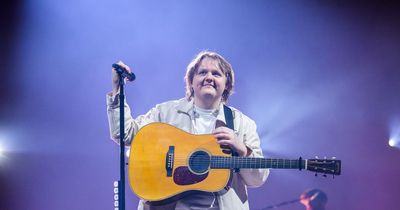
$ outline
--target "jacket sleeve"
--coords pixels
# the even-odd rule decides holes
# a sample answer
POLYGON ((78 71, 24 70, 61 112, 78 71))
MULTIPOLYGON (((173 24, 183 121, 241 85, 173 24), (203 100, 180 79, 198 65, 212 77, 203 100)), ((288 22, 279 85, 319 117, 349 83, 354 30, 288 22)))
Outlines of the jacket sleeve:
MULTIPOLYGON (((251 151, 250 155, 247 157, 264 157, 262 152, 260 139, 258 135, 256 130, 257 130, 255 122, 246 116, 240 113, 240 123, 239 132, 243 142, 251 151)), ((245 184, 249 187, 258 187, 262 185, 266 180, 269 174, 269 169, 240 169, 240 174, 245 184)))
MULTIPOLYGON (((124 123, 125 121, 125 136, 124 141, 127 146, 131 144, 132 140, 139 129, 144 126, 150 123, 155 122, 160 122, 160 114, 159 105, 158 105, 145 114, 139 116, 135 119, 132 117, 130 108, 128 104, 127 104, 125 99, 124 109, 125 115, 124 123)), ((119 144, 120 138, 120 132, 119 128, 120 122, 119 97, 119 95, 112 96, 109 92, 106 97, 107 97, 107 111, 109 126, 110 136, 112 140, 119 144)))

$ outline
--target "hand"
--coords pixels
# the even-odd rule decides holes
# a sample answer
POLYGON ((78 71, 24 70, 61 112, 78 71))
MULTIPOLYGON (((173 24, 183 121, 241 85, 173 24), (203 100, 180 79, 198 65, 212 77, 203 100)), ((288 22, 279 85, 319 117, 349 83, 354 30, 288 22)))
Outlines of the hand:
POLYGON ((241 142, 233 130, 226 127, 219 127, 215 129, 213 133, 218 142, 222 147, 224 146, 228 146, 239 154, 239 156, 247 156, 248 152, 248 149, 243 142, 241 142))
MULTIPOLYGON (((114 68, 112 68, 112 94, 115 95, 119 92, 119 78, 120 78, 118 74, 114 68)), ((118 61, 117 64, 123 67, 129 72, 131 72, 130 67, 122 62, 123 61, 118 61)))

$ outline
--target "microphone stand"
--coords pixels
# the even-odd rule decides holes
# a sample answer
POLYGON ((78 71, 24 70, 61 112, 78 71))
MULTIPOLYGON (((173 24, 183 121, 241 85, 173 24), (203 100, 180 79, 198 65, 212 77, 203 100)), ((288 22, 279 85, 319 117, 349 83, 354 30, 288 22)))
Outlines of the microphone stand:
POLYGON ((119 84, 120 92, 119 96, 120 120, 120 143, 119 141, 120 149, 120 178, 118 186, 119 190, 118 191, 118 204, 119 210, 125 210, 125 144, 124 140, 125 136, 125 124, 124 120, 125 116, 124 111, 124 102, 125 98, 124 89, 124 80, 123 76, 119 73, 119 84))

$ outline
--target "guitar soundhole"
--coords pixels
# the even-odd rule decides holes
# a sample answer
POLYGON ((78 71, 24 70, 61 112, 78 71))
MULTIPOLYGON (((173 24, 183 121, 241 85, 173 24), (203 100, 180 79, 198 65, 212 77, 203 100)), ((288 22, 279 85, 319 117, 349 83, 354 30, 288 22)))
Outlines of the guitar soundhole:
POLYGON ((190 156, 189 160, 189 164, 188 164, 191 171, 196 174, 203 174, 207 172, 209 168, 210 164, 210 158, 209 154, 204 151, 196 151, 190 156))

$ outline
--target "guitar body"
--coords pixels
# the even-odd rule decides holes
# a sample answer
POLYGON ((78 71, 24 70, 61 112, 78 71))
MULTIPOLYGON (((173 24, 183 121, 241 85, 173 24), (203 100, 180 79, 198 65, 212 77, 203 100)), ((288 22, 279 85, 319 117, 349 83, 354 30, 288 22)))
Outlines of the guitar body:
POLYGON ((213 135, 193 135, 167 124, 161 123, 152 123, 143 127, 137 134, 132 142, 131 146, 128 169, 130 185, 134 193, 142 199, 149 201, 161 201, 181 194, 188 191, 194 191, 217 192, 224 189, 228 184, 230 177, 231 169, 210 169, 208 165, 205 171, 204 165, 197 168, 196 163, 189 163, 198 152, 199 156, 199 163, 208 158, 201 155, 206 153, 210 156, 231 156, 224 153, 215 139, 213 135))

